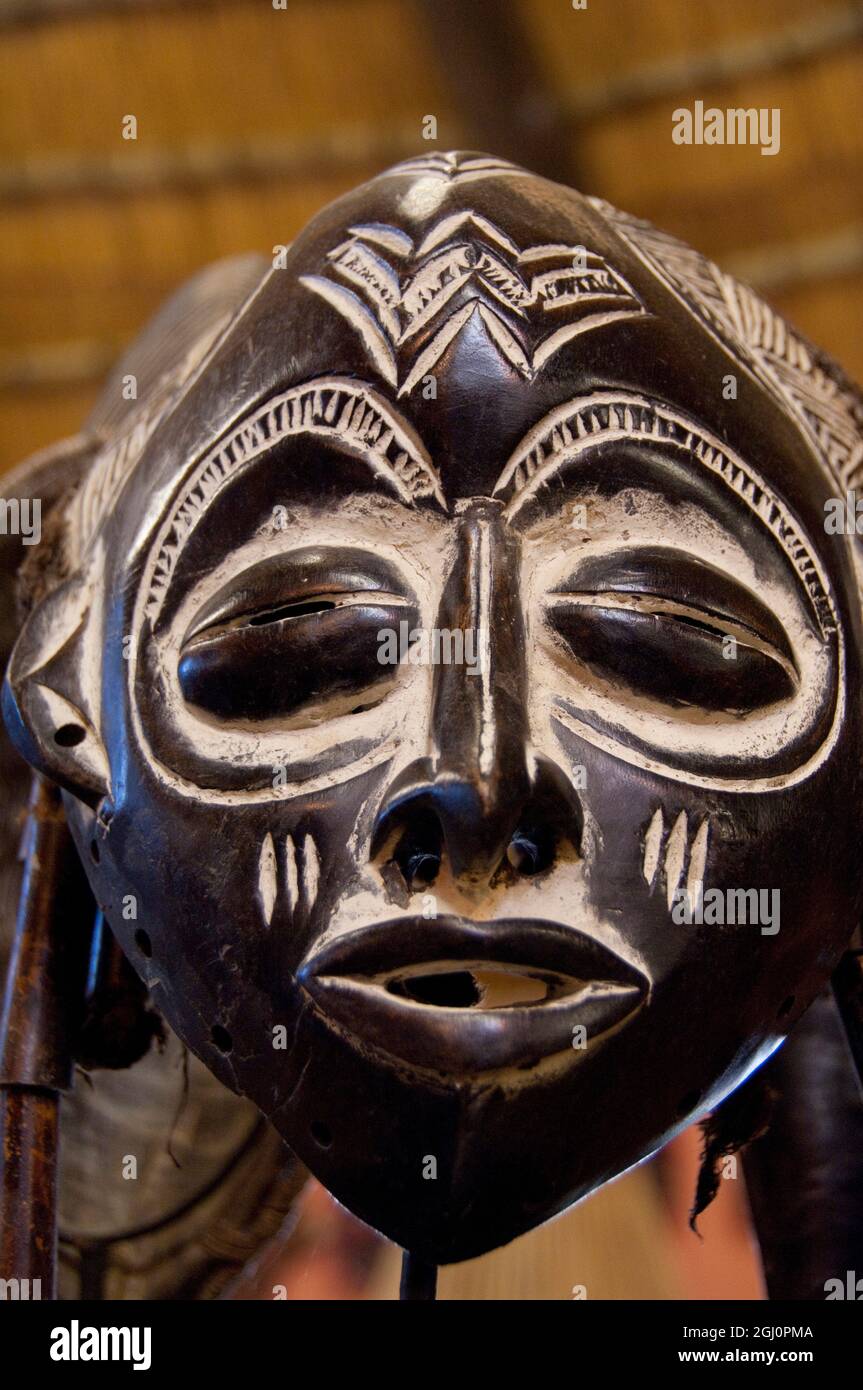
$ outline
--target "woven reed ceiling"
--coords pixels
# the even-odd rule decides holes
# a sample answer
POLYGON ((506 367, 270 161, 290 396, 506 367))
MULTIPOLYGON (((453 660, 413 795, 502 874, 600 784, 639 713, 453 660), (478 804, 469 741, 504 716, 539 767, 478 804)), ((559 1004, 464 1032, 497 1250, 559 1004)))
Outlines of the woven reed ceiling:
POLYGON ((754 283, 808 335, 829 349, 860 380, 863 373, 863 5, 842 0, 655 0, 590 0, 582 12, 566 0, 289 0, 282 10, 268 0, 0 0, 0 468, 78 428, 109 363, 164 296, 196 267, 225 254, 287 242, 320 205, 408 152, 457 146, 488 149, 599 194, 681 236, 754 283), (771 158, 748 146, 677 146, 671 141, 672 111, 699 99, 708 105, 781 108, 781 150, 771 158), (437 117, 437 142, 422 139, 423 117, 437 117), (122 140, 122 120, 136 115, 138 140, 122 140))

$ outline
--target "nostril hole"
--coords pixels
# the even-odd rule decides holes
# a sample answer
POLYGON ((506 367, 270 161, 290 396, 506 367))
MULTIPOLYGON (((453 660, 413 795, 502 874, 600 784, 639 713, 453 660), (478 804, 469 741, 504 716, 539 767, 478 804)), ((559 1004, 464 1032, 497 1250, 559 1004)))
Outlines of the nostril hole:
POLYGON ((417 852, 409 857, 405 865, 404 874, 406 880, 410 886, 426 886, 432 883, 437 876, 440 866, 440 860, 438 856, 427 852, 417 852))
POLYGON ((313 1121, 310 1126, 310 1132, 313 1138, 318 1145, 323 1148, 328 1148, 332 1145, 333 1139, 332 1133, 328 1126, 319 1121, 313 1121))
POLYGON ((549 867, 554 860, 554 837, 549 831, 537 829, 518 830, 513 836, 507 848, 506 854, 507 862, 516 873, 526 876, 534 875, 549 867))
POLYGON ((90 852, 92 861, 96 864, 99 864, 100 860, 100 850, 96 839, 92 839, 90 843, 90 852))
POLYGON ((410 890, 422 888, 433 883, 440 869, 441 859, 441 832, 435 817, 424 815, 415 820, 403 833, 392 856, 410 890))
POLYGON ((135 933, 135 942, 139 949, 145 957, 150 958, 152 955, 152 946, 150 938, 147 932, 142 929, 138 929, 135 933))
POLYGON ((513 837, 507 849, 506 855, 508 863, 519 873, 529 875, 536 873, 539 865, 538 849, 530 840, 523 836, 518 835, 513 837))
POLYGON ((231 1053, 233 1046, 233 1041, 231 1036, 227 1029, 219 1024, 217 1024, 212 1027, 211 1033, 212 1041, 221 1052, 226 1053, 231 1053))

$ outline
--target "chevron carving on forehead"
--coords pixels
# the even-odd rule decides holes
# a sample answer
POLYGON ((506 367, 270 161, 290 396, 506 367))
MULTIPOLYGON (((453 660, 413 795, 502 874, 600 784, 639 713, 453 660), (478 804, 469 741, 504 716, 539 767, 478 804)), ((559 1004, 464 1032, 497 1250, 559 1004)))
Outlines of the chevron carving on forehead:
POLYGON ((629 283, 597 253, 577 244, 540 243, 522 249, 501 229, 476 211, 466 210, 441 217, 417 242, 398 226, 375 223, 353 225, 348 237, 327 254, 325 273, 301 276, 300 283, 329 303, 355 329, 383 379, 405 395, 433 368, 449 344, 472 319, 478 318, 497 350, 524 377, 531 380, 553 354, 576 335, 614 320, 644 315, 645 309, 629 283))

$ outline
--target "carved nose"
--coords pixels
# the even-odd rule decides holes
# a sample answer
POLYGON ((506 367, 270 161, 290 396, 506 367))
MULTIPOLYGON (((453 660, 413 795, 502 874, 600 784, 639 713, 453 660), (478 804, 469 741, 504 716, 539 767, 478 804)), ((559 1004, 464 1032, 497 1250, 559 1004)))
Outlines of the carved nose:
POLYGON ((402 831, 399 858, 408 879, 418 883, 433 878, 437 860, 445 854, 454 877, 464 883, 485 884, 507 856, 517 870, 529 872, 540 866, 535 856, 547 857, 551 833, 545 830, 548 777, 529 767, 527 745, 527 691, 524 629, 518 588, 519 554, 517 537, 506 531, 498 502, 481 499, 462 504, 455 559, 446 584, 437 617, 440 657, 434 667, 429 753, 402 770, 389 787, 377 816, 372 851, 379 851, 396 826, 402 831), (462 660, 445 660, 455 652, 462 660))
POLYGON ((579 799, 560 768, 543 757, 534 764, 534 775, 519 797, 502 797, 497 801, 483 801, 476 788, 462 779, 437 776, 428 758, 413 763, 392 783, 377 818, 372 846, 373 856, 386 854, 397 862, 409 887, 419 892, 434 881, 444 859, 448 861, 453 877, 468 891, 486 886, 505 860, 515 874, 530 875, 552 866, 564 844, 580 853, 583 822, 579 799))

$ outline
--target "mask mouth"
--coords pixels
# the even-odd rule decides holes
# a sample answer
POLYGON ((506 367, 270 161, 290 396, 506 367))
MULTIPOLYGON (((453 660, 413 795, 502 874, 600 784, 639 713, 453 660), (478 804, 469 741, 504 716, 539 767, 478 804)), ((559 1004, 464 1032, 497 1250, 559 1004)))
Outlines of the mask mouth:
POLYGON ((642 1006, 648 994, 647 977, 603 943, 575 929, 552 923, 519 919, 479 923, 449 917, 438 919, 404 918, 355 930, 327 943, 301 965, 298 982, 330 1024, 359 1045, 370 1045, 392 1058, 446 1074, 467 1075, 512 1067, 526 1067, 566 1050, 575 1061, 594 1049, 600 1038, 642 1006))
POLYGON ((515 1007, 531 1007, 575 992, 585 986, 585 981, 549 973, 529 972, 509 964, 479 961, 468 963, 450 962, 433 962, 380 980, 391 995, 435 1007, 494 1011, 515 1007))

